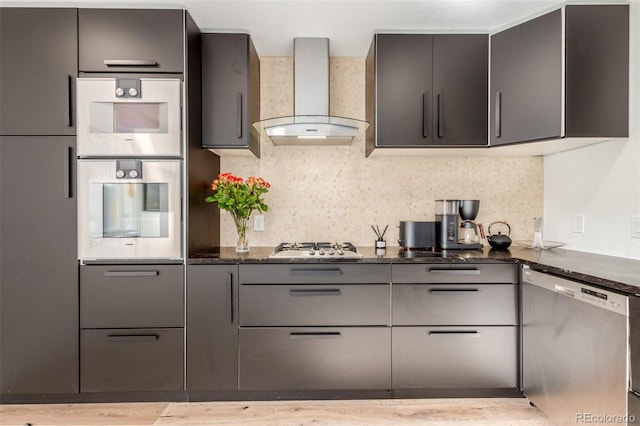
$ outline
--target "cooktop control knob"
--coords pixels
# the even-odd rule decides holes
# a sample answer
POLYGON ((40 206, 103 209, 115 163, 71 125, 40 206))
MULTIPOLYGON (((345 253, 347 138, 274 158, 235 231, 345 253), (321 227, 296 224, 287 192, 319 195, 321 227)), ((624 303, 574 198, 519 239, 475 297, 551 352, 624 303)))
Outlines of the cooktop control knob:
POLYGON ((119 178, 123 178, 125 176, 125 172, 122 170, 117 170, 116 173, 116 177, 119 178))
POLYGON ((128 92, 131 97, 136 97, 138 93, 137 89, 132 87, 130 88, 129 88, 128 92))
POLYGON ((137 178, 138 176, 138 171, 136 170, 130 170, 129 172, 129 176, 132 178, 137 178))
POLYGON ((325 253, 323 248, 320 248, 318 253, 320 254, 318 255, 324 255, 325 253))
POLYGON ((115 91, 116 97, 120 97, 124 96, 125 92, 121 87, 117 87, 115 91))

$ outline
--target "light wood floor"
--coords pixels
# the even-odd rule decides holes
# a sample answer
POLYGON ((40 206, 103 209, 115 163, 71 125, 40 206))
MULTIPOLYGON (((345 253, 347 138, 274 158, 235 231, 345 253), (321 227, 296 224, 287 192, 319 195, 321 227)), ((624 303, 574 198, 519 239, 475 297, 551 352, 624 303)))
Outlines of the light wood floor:
POLYGON ((22 426, 28 423, 33 426, 56 425, 75 426, 108 425, 112 426, 139 425, 338 425, 435 425, 458 426, 462 425, 485 426, 553 426, 552 422, 523 398, 494 399, 432 399, 372 400, 310 401, 283 401, 156 403, 62 404, 0 405, 0 425, 13 425, 22 426))

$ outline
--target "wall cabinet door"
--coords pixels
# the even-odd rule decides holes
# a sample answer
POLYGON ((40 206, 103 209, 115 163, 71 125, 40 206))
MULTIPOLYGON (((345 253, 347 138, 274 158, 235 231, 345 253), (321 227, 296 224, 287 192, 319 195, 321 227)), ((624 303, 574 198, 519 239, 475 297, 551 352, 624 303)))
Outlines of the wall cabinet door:
POLYGON ((1 8, 0 13, 0 94, 0 135, 75 135, 73 114, 75 101, 74 85, 77 74, 77 9, 19 8, 1 8))
POLYGON ((5 394, 46 394, 78 392, 78 268, 76 249, 76 202, 73 175, 75 137, 1 137, 0 142, 0 190, 2 207, 0 218, 0 280, 2 284, 0 302, 0 393, 5 394))
POLYGON ((433 67, 432 63, 433 37, 427 34, 380 34, 375 36, 375 62, 376 108, 375 135, 377 147, 408 147, 425 146, 432 143, 432 116, 434 101, 434 94, 432 88, 433 67))
POLYGON ((159 10, 137 9, 79 9, 78 16, 79 46, 79 72, 147 72, 180 73, 184 72, 184 60, 183 11, 176 9, 159 10))
POLYGON ((237 390, 238 358, 238 265, 188 265, 187 270, 187 365, 187 390, 237 390))
POLYGON ((488 114, 487 110, 488 92, 488 36, 480 34, 439 34, 433 36, 433 111, 432 144, 437 145, 488 145, 487 130, 488 114))
POLYGON ((214 149, 226 148, 235 149, 249 148, 259 158, 259 135, 253 128, 252 123, 260 119, 259 96, 260 74, 259 59, 248 34, 230 34, 212 33, 202 35, 202 68, 203 72, 202 83, 203 135, 202 139, 204 147, 214 149))
POLYGON ((562 11, 558 10, 493 35, 491 39, 491 144, 495 145, 534 140, 557 138, 561 136, 562 80, 562 11))

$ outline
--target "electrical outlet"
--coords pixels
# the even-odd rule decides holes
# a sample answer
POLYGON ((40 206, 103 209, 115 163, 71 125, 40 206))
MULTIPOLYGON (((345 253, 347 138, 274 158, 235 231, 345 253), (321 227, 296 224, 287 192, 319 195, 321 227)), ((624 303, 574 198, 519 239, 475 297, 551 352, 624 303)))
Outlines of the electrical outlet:
POLYGON ((254 231, 264 231, 264 215, 254 215, 254 223, 253 225, 254 231))
POLYGON ((631 237, 634 238, 640 238, 640 216, 632 216, 631 219, 631 237))
POLYGON ((582 214, 575 214, 573 220, 573 232, 576 233, 584 233, 585 221, 585 216, 582 214))

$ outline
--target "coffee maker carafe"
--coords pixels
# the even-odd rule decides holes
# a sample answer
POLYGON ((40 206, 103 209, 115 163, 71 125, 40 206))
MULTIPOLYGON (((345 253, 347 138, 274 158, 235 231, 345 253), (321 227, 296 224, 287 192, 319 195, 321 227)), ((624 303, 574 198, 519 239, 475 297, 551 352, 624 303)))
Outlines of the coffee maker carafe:
POLYGON ((479 200, 436 200, 436 232, 438 248, 445 250, 457 249, 458 250, 473 250, 482 249, 483 246, 479 242, 477 225, 473 221, 477 217, 479 206, 479 200), (461 225, 460 221, 461 217, 463 221, 461 225))

